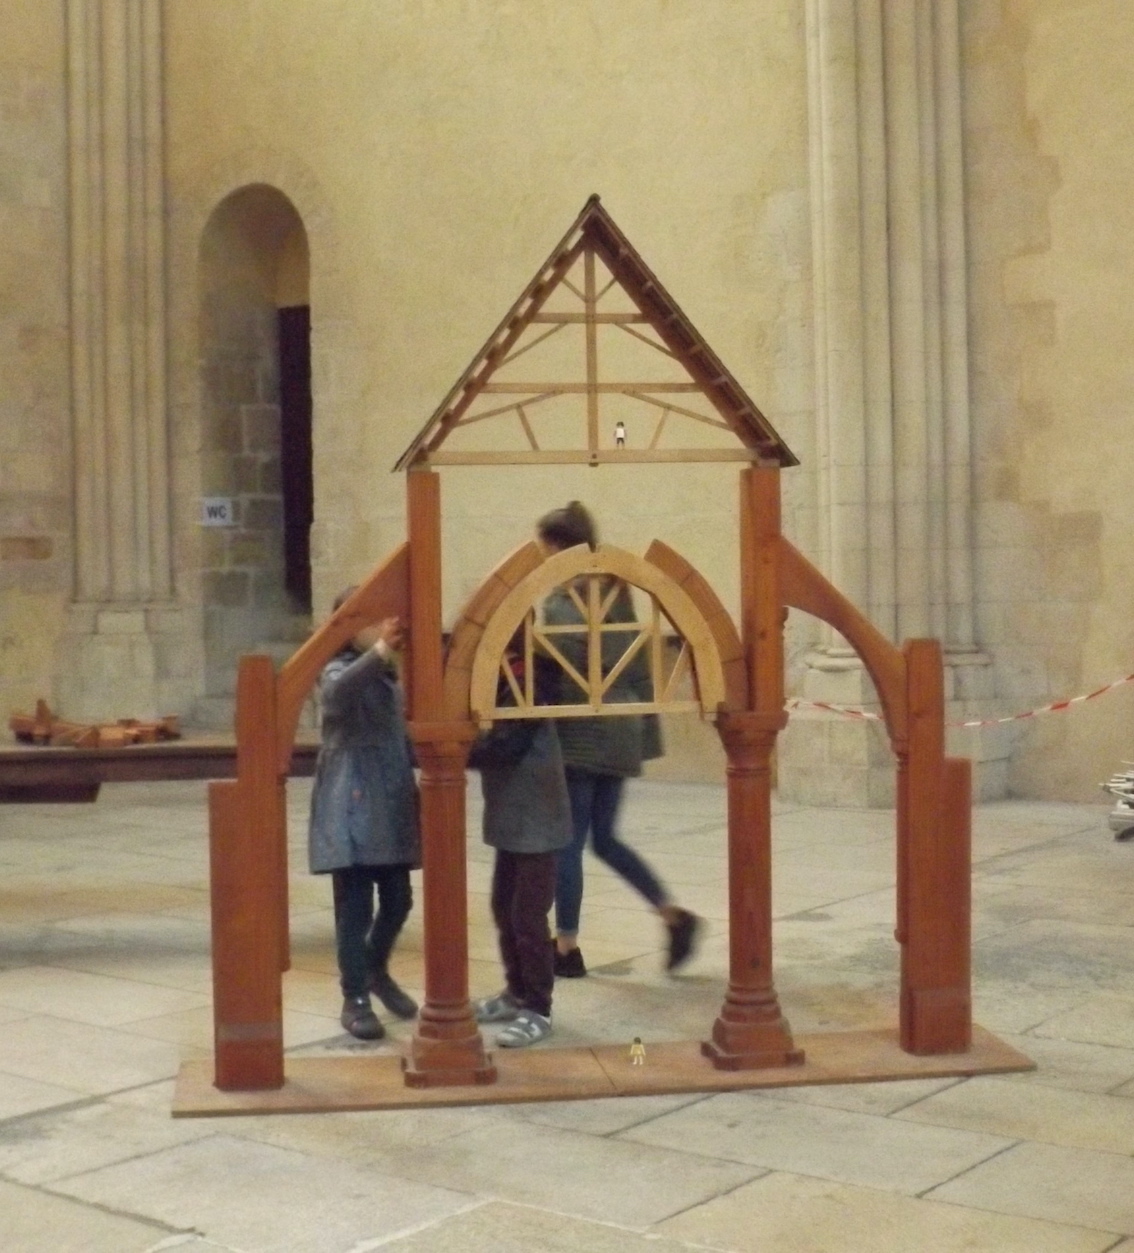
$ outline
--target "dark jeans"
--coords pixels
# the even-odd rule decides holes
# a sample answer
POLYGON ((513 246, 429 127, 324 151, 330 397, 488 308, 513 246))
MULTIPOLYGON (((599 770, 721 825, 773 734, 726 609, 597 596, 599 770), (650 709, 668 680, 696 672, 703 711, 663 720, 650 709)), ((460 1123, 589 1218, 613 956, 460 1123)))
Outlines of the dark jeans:
POLYGON ((353 866, 332 872, 338 962, 344 998, 366 995, 371 975, 385 971, 391 950, 412 908, 412 891, 409 865, 353 866), (375 887, 378 900, 377 917, 374 910, 375 887))
POLYGON ((668 903, 668 896, 663 886, 646 862, 631 848, 619 840, 614 831, 625 779, 567 767, 565 774, 572 812, 574 836, 571 844, 559 851, 555 899, 557 929, 561 934, 573 935, 578 933, 583 892, 583 854, 590 834, 593 852, 656 908, 668 903))
POLYGON ((555 852, 524 854, 497 850, 492 883, 491 906, 498 931, 499 945, 509 994, 520 1005, 545 1016, 550 1016, 554 974, 553 955, 548 924, 548 914, 554 898, 556 870, 555 852))

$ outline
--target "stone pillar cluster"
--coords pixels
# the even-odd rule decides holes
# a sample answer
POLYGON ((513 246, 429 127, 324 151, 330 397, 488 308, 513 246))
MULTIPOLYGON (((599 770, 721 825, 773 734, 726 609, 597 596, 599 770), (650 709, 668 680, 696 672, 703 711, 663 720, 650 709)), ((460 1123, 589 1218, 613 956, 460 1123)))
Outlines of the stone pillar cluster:
MULTIPOLYGON (((958 0, 807 0, 819 501, 819 556, 826 575, 892 640, 931 635, 944 641, 952 709, 992 695, 992 672, 975 639, 966 271, 958 0)), ((883 737, 862 723, 809 722, 797 725, 781 738, 779 783, 787 795, 814 803, 881 804, 893 799, 893 760, 883 737)), ((868 678, 846 643, 827 631, 808 659, 802 697, 858 705, 874 698, 868 678)), ((996 745, 989 745, 985 794, 997 790, 996 745)))
POLYGON ((169 463, 167 433, 163 109, 161 5, 153 0, 67 0, 68 154, 70 187, 71 363, 74 479, 74 595, 58 666, 60 707, 74 717, 149 716, 159 713, 162 638, 177 630, 172 581, 169 463))

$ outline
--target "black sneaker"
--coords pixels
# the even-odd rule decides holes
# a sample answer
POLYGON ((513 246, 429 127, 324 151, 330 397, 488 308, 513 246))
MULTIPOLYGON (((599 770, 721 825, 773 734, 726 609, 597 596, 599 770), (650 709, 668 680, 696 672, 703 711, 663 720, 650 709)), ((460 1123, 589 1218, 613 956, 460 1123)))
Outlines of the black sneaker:
POLYGON ((384 1037, 385 1029, 372 1009, 368 995, 344 998, 340 1021, 344 1029, 357 1039, 366 1040, 376 1040, 384 1037))
MULTIPOLYGON (((577 946, 565 954, 561 953, 556 945, 554 952, 554 974, 556 978, 579 978, 587 976, 587 971, 581 951, 577 946)), ((555 946, 555 940, 550 941, 555 946)))
POLYGON ((372 974, 369 985, 371 992, 376 995, 386 1009, 392 1014, 401 1019, 414 1019, 418 1012, 418 1003, 402 989, 387 972, 372 974))
POLYGON ((668 924, 669 942, 666 970, 672 972, 691 958, 696 944, 701 923, 697 916, 685 910, 680 910, 678 921, 668 924))

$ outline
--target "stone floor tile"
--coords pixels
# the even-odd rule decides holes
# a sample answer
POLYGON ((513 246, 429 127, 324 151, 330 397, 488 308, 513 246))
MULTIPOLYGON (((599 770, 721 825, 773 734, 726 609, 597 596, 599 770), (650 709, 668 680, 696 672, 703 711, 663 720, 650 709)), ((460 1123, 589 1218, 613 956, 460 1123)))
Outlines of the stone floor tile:
POLYGON ((1134 963, 1130 962, 1130 928, 1119 926, 1103 926, 1039 919, 981 941, 974 946, 974 978, 979 980, 986 975, 1001 980, 1018 980, 1038 988, 1125 992, 1134 996, 1134 963))
POLYGON ((77 1108, 50 1111, 0 1126, 0 1174, 23 1183, 42 1184, 218 1133, 217 1125, 204 1120, 170 1119, 167 1108, 150 1110, 102 1101, 77 1108))
POLYGON ((1034 1028, 1033 1034, 1044 1037, 1073 1040, 1128 1049, 1134 1046, 1134 995, 1101 993, 1088 998, 1062 1013, 1053 1014, 1034 1028))
POLYGON ((788 1102, 761 1095, 734 1093, 718 1095, 620 1134, 620 1138, 748 1163, 768 1169, 808 1174, 839 1181, 917 1194, 996 1154, 1012 1142, 1007 1139, 986 1134, 933 1127, 816 1106, 788 1102))
POLYGON ((1014 1035, 1002 1033, 1000 1037, 1036 1062, 1037 1070, 1003 1077, 1013 1083, 1036 1084, 1086 1092, 1106 1092, 1121 1091, 1120 1085, 1129 1080, 1134 1081, 1134 1042, 1127 1048, 1045 1037, 1036 1034, 1014 1035))
POLYGON ((393 1253, 585 1253, 689 1253, 690 1246, 682 1241, 645 1235, 613 1226, 498 1202, 490 1202, 383 1245, 393 1253))
POLYGON ((1071 1149, 1043 1144, 1021 1143, 932 1190, 928 1195, 934 1199, 985 1210, 1098 1229, 1124 1235, 1134 1234, 1134 1158, 1124 1155, 1071 1149))
POLYGON ((231 1117, 218 1124, 210 1119, 201 1121, 228 1134, 323 1159, 331 1159, 382 1172, 397 1173, 398 1163, 406 1152, 416 1152, 450 1138, 494 1124, 501 1107, 461 1108, 463 1107, 343 1113, 332 1117, 320 1114, 301 1114, 282 1117, 231 1117))
POLYGON ((535 1123, 600 1136, 611 1135, 704 1099, 704 1094, 688 1094, 641 1097, 603 1098, 575 1101, 536 1102, 492 1107, 493 1114, 502 1119, 535 1123))
POLYGON ((59 953, 46 963, 66 970, 153 985, 197 994, 203 1001, 211 998, 213 989, 211 968, 206 954, 155 951, 131 944, 127 946, 85 945, 59 953))
POLYGON ((32 1013, 46 1014, 72 1022, 98 1026, 123 1025, 163 1014, 193 1009, 208 1003, 200 995, 140 982, 64 970, 50 965, 0 972, 0 1003, 32 1013))
POLYGON ((958 1082, 955 1078, 942 1078, 878 1083, 824 1084, 791 1088, 777 1088, 771 1096, 775 1100, 822 1106, 858 1113, 887 1116, 914 1104, 958 1082))
POLYGON ((14 1253, 37 1253, 41 1250, 52 1253, 150 1253, 168 1233, 168 1228, 152 1222, 104 1212, 97 1207, 0 1179, 0 1213, 2 1217, 4 1247, 14 1253))
POLYGON ((469 1206, 472 1199, 460 1192, 358 1168, 346 1163, 322 1161, 252 1141, 218 1135, 56 1182, 53 1189, 97 1205, 146 1217, 173 1227, 192 1227, 208 1238, 232 1245, 246 1253, 324 1253, 349 1250, 451 1215, 469 1206))
POLYGON ((611 965, 597 966, 598 951, 585 946, 583 950, 593 972, 587 978, 556 981, 553 1009, 556 1038, 561 1044, 626 1043, 627 1047, 636 1035, 647 1043, 686 1038, 707 1038, 722 1004, 726 989, 724 978, 699 974, 693 962, 688 973, 675 978, 659 970, 659 955, 654 953, 611 965))
POLYGON ((413 1179, 456 1188, 469 1193, 535 1206, 574 1216, 641 1228, 735 1187, 761 1173, 752 1166, 659 1147, 514 1121, 504 1126, 499 1118, 478 1128, 419 1149, 407 1149, 394 1155, 388 1169, 413 1179))
MULTIPOLYGON (((119 1030, 150 1039, 168 1041, 183 1049, 194 1049, 205 1052, 212 1051, 214 1035, 214 1017, 211 1003, 200 1007, 164 1015, 157 1015, 121 1025, 119 1030)), ((341 1010, 341 998, 334 1006, 334 1016, 312 1014, 285 1009, 283 1016, 284 1046, 288 1048, 313 1044, 342 1034, 337 1011, 341 1010)))
POLYGON ((1117 1153, 1134 1152, 1134 1103, 1121 1097, 1033 1085, 1024 1090, 1020 1085, 990 1075, 959 1083, 895 1114, 901 1119, 980 1132, 1015 1139, 1117 1153))
POLYGON ((1036 988, 1029 984, 1026 970, 1020 971, 1018 961, 1015 965, 1017 978, 1009 980, 984 976, 973 982, 973 1018, 994 1033, 1031 1033, 1047 1023, 1085 1003, 1090 997, 1090 989, 1063 989, 1036 988))
POLYGON ((0 1073, 8 1073, 88 1094, 103 1093, 156 1081, 175 1074, 186 1051, 166 1042, 150 1040, 112 1029, 77 1024, 43 1016, 34 1016, 6 1026, 0 1033, 0 1073))
MULTIPOLYGON (((74 1102, 82 1097, 76 1090, 38 1082, 17 1075, 0 1073, 0 1122, 57 1106, 74 1102)), ((5 1133, 0 1126, 0 1142, 5 1133)))
POLYGON ((877 1190, 784 1173, 769 1174, 728 1194, 657 1225, 652 1231, 705 1245, 745 1253, 905 1253, 930 1248, 935 1253, 973 1253, 976 1249, 999 1253, 1103 1253, 1114 1240, 1113 1234, 1066 1225, 1016 1218, 877 1190))

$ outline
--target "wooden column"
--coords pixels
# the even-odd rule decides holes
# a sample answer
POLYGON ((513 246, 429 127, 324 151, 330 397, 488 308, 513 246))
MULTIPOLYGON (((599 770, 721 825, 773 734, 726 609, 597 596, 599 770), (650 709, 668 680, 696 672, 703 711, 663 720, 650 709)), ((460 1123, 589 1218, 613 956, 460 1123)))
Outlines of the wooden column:
POLYGON ((966 1052, 971 1042, 970 921, 971 804, 971 762, 944 758, 944 707, 942 651, 938 640, 908 640, 904 648, 908 674, 909 740, 904 797, 906 814, 899 821, 899 930, 902 946, 900 1009, 902 1048, 916 1054, 966 1052))
POLYGON ((772 1067, 802 1062, 804 1053, 794 1048, 790 1028, 779 1008, 772 975, 771 812, 771 757, 778 731, 785 726, 782 635, 784 611, 779 578, 780 503, 778 469, 754 466, 742 472, 740 511, 741 543, 742 636, 749 677, 749 710, 721 714, 716 721, 727 755, 730 922, 730 981, 724 1004, 703 1051, 721 1070, 772 1067))
POLYGON ((466 864, 465 763, 476 729, 471 721, 444 721, 442 692, 443 666, 441 618, 441 531, 439 478, 433 471, 413 470, 407 476, 410 617, 408 683, 411 717, 410 728, 421 772, 425 970, 425 1000, 404 1066, 407 1086, 458 1085, 493 1082, 497 1074, 486 1053, 468 998, 468 953, 466 864))
POLYGON ((284 897, 278 880, 283 863, 278 844, 283 827, 279 806, 283 793, 276 768, 275 676, 270 657, 246 656, 240 662, 237 695, 237 781, 210 784, 210 863, 214 997, 215 1085, 224 1090, 279 1088, 284 1082, 280 935, 286 923, 279 917, 284 897))

